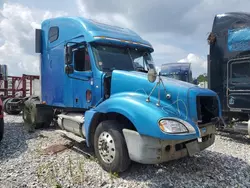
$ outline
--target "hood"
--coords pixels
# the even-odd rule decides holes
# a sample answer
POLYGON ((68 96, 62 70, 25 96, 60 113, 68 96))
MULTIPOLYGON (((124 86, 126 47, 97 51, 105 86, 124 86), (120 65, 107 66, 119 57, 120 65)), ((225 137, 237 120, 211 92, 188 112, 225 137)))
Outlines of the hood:
MULTIPOLYGON (((114 70, 112 74, 112 83, 111 94, 114 94, 119 92, 123 92, 127 91, 136 92, 139 90, 145 90, 146 92, 147 93, 151 91, 155 85, 157 83, 158 79, 153 83, 148 82, 147 73, 132 71, 130 72, 126 71, 114 70)), ((169 91, 180 89, 180 91, 187 91, 189 88, 196 87, 195 85, 185 82, 174 79, 163 77, 161 77, 166 89, 169 91)), ((164 90, 162 84, 161 86, 161 90, 164 90)))
MULTIPOLYGON (((212 91, 207 89, 199 88, 198 86, 185 82, 165 77, 161 77, 163 84, 161 83, 153 92, 150 98, 150 102, 155 103, 155 106, 158 101, 159 97, 158 92, 160 88, 160 108, 162 109, 172 116, 180 118, 184 120, 193 119, 197 119, 195 111, 196 111, 196 96, 201 94, 202 95, 215 96, 216 94, 212 91), (175 113, 174 111, 170 109, 175 109, 175 113), (168 107, 171 106, 171 108, 168 107)), ((111 92, 111 96, 117 93, 125 92, 134 93, 140 93, 145 95, 145 101, 148 96, 152 91, 155 86, 156 86, 158 79, 153 83, 148 82, 147 73, 132 71, 131 72, 125 71, 115 70, 112 74, 111 92)))

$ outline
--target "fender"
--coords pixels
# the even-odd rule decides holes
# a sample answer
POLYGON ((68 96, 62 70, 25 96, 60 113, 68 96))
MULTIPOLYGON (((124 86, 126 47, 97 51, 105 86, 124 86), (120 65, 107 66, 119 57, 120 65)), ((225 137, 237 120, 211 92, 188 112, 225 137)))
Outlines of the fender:
POLYGON ((167 103, 161 102, 163 106, 156 106, 157 99, 153 97, 150 98, 150 102, 146 102, 146 97, 144 94, 131 92, 125 92, 121 93, 115 94, 108 99, 103 102, 95 108, 90 110, 85 113, 85 121, 84 126, 86 137, 87 145, 89 142, 89 134, 90 127, 92 120, 97 113, 108 113, 113 112, 121 114, 128 118, 132 122, 136 128, 139 134, 145 135, 161 139, 176 140, 190 139, 197 138, 200 134, 198 127, 189 119, 185 120, 190 123, 195 129, 197 133, 173 134, 169 134, 163 133, 160 129, 158 125, 158 121, 162 118, 171 117, 180 118, 181 115, 177 111, 174 107, 170 105, 166 108, 167 103))

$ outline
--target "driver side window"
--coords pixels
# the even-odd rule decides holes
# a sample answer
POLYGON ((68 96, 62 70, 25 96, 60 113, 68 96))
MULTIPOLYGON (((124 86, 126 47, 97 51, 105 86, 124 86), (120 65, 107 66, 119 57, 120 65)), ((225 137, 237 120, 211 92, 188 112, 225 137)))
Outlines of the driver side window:
POLYGON ((88 52, 86 48, 81 48, 74 52, 74 69, 77 71, 89 71, 91 70, 91 66, 90 59, 88 52))

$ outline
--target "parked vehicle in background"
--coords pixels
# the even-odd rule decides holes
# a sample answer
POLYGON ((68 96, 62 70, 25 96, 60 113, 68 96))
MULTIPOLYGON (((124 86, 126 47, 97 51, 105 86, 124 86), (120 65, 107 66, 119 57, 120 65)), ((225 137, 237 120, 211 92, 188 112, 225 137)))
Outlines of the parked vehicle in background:
POLYGON ((4 134, 4 119, 3 104, 1 98, 0 101, 0 142, 3 138, 4 134))
POLYGON ((162 76, 179 80, 186 82, 192 83, 196 85, 197 85, 197 79, 193 80, 192 76, 192 72, 191 63, 181 62, 173 62, 175 63, 170 63, 162 64, 161 68, 160 73, 162 76))
POLYGON ((102 168, 112 172, 121 172, 126 170, 132 161, 147 164, 155 164, 191 155, 205 149, 214 143, 215 135, 215 124, 221 116, 220 105, 217 94, 210 90, 198 88, 192 84, 157 76, 155 68, 151 54, 154 50, 150 43, 144 40, 136 33, 128 29, 107 25, 83 18, 75 17, 63 17, 45 20, 42 24, 41 29, 36 29, 36 52, 41 54, 41 96, 32 97, 25 101, 24 112, 24 121, 35 127, 49 126, 52 121, 57 123, 63 129, 86 139, 87 146, 93 148, 102 168))
POLYGON ((245 133, 250 135, 250 124, 246 122, 249 121, 250 107, 250 44, 249 46, 250 38, 250 14, 238 12, 219 14, 215 16, 211 32, 208 38, 208 40, 210 47, 208 58, 208 88, 216 92, 221 100, 223 115, 225 122, 222 127, 229 129, 227 125, 237 122, 241 122, 236 124, 233 129, 235 131, 245 133))
POLYGON ((27 75, 23 74, 22 76, 9 76, 7 70, 7 66, 5 65, 0 65, 0 97, 3 102, 3 110, 8 114, 15 115, 19 114, 22 110, 23 108, 23 104, 28 98, 34 94, 38 94, 39 90, 41 89, 37 87, 40 85, 39 78, 39 76, 33 75, 27 75))
POLYGON ((202 81, 200 82, 199 82, 198 86, 202 88, 208 88, 208 84, 207 81, 202 81))

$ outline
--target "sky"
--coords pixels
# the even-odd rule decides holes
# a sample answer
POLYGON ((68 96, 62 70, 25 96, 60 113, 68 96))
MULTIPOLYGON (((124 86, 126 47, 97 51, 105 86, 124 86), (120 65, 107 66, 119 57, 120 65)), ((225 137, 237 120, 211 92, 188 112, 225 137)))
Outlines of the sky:
POLYGON ((153 0, 128 0, 124 1, 118 0, 70 0, 45 0, 41 1, 31 0, 0 0, 0 64, 7 64, 9 75, 34 74, 39 74, 39 57, 34 50, 34 34, 35 28, 39 28, 42 21, 49 18, 63 16, 81 16, 109 24, 132 29, 142 37, 153 45, 154 49, 152 56, 157 67, 164 63, 175 62, 179 61, 192 63, 193 75, 194 77, 207 72, 207 62, 206 60, 209 48, 206 38, 211 30, 214 17, 217 14, 240 11, 247 12, 250 5, 250 0, 153 0))

